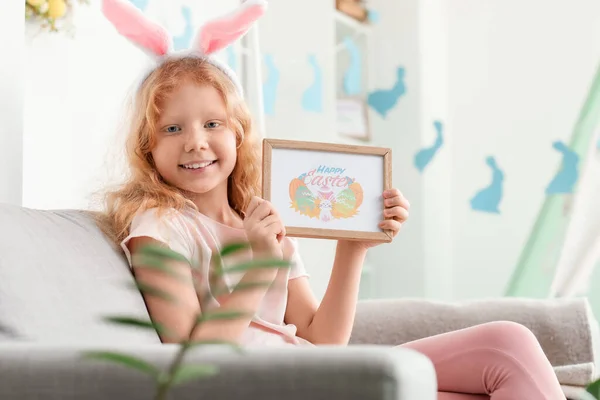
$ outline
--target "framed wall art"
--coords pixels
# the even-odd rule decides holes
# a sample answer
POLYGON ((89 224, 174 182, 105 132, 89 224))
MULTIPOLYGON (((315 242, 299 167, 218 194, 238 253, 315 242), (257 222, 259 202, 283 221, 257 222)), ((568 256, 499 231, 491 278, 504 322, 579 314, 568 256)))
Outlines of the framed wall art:
POLYGON ((368 113, 366 104, 364 100, 357 98, 348 98, 337 98, 336 113, 337 122, 336 120, 338 134, 354 139, 369 142, 371 139, 371 135, 368 118, 368 113))

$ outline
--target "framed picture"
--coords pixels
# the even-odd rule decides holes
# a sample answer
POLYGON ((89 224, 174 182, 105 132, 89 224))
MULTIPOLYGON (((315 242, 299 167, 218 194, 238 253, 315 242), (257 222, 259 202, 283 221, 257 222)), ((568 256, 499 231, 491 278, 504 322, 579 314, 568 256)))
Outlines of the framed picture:
POLYGON ((390 242, 392 237, 390 232, 382 230, 377 224, 384 219, 383 191, 392 187, 392 159, 391 150, 387 148, 272 139, 263 139, 263 175, 262 196, 277 208, 285 225, 288 236, 299 237, 390 242))
POLYGON ((364 100, 360 98, 348 97, 342 97, 337 99, 336 107, 337 131, 340 135, 367 142, 371 140, 368 118, 368 111, 364 100))

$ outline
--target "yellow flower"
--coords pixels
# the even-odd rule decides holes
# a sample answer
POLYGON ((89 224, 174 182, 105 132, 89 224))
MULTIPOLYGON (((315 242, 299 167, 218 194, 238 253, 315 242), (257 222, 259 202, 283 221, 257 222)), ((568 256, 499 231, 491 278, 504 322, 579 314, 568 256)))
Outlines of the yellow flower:
POLYGON ((28 4, 33 7, 38 7, 42 5, 42 4, 46 2, 46 0, 26 0, 27 4, 28 4))
POLYGON ((56 19, 60 18, 65 14, 66 10, 66 5, 65 0, 48 0, 48 16, 51 18, 56 19))

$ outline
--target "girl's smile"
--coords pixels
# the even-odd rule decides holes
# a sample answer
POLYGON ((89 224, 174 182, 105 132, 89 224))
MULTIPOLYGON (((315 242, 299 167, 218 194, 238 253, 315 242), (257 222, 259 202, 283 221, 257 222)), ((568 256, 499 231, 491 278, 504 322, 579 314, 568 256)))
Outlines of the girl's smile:
POLYGON ((187 172, 196 173, 200 172, 204 172, 211 169, 210 168, 211 166, 215 166, 218 160, 212 160, 208 161, 193 161, 188 163, 182 164, 178 166, 187 172))

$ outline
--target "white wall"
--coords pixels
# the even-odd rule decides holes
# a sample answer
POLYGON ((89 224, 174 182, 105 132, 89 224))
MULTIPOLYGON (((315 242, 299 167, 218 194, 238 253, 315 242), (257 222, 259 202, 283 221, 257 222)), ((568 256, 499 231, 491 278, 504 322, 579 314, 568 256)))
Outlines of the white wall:
POLYGON ((452 237, 453 228, 452 219, 453 213, 452 190, 455 178, 453 172, 453 127, 451 123, 449 111, 448 30, 448 9, 454 5, 446 0, 420 0, 419 5, 419 46, 422 93, 421 100, 422 109, 420 117, 420 128, 421 148, 431 147, 437 138, 433 121, 441 121, 443 128, 443 146, 436 154, 433 160, 421 174, 423 181, 423 216, 424 232, 423 239, 425 286, 423 295, 429 298, 442 299, 453 299, 454 271, 452 237))
POLYGON ((404 297, 409 296, 447 299, 452 297, 452 275, 453 271, 451 238, 452 230, 452 204, 451 200, 452 170, 451 137, 448 116, 447 37, 447 2, 440 0, 390 2, 381 0, 367 3, 382 16, 373 26, 370 42, 369 64, 371 73, 369 85, 371 90, 389 87, 394 83, 397 66, 405 67, 406 93, 384 119, 371 110, 369 116, 374 136, 371 145, 391 147, 393 155, 393 185, 401 190, 411 203, 410 218, 392 244, 379 246, 371 250, 369 257, 375 272, 372 297, 404 297), (445 145, 422 174, 414 167, 414 156, 422 148, 433 144, 435 137, 434 120, 440 120, 444 123, 445 145))
POLYGON ((140 72, 146 57, 114 32, 114 28, 101 16, 97 0, 89 6, 78 7, 75 19, 75 35, 39 33, 39 27, 30 25, 27 31, 26 61, 24 154, 25 166, 23 173, 24 189, 24 205, 36 208, 66 208, 87 207, 90 200, 89 193, 99 189, 99 184, 107 181, 109 155, 116 158, 119 121, 127 92, 140 72))
POLYGON ((423 193, 424 183, 420 175, 413 166, 413 154, 422 146, 421 129, 424 104, 420 49, 420 23, 419 19, 420 7, 418 0, 399 1, 375 0, 367 3, 381 15, 380 19, 373 27, 370 41, 369 66, 371 73, 369 85, 371 90, 391 87, 395 81, 397 66, 403 66, 406 71, 406 93, 384 119, 370 109, 369 115, 373 136, 372 145, 391 147, 393 160, 393 186, 399 188, 411 203, 410 218, 392 244, 381 245, 370 250, 369 259, 372 263, 375 273, 372 297, 423 296, 426 283, 425 256, 423 241, 425 230, 424 219, 426 215, 423 193))
POLYGON ((550 145, 557 138, 568 141, 600 59, 600 4, 591 0, 581 0, 567 4, 536 1, 524 3, 462 0, 450 3, 436 0, 391 2, 381 0, 368 2, 382 17, 374 29, 371 59, 374 87, 388 86, 392 80, 393 67, 399 64, 406 66, 407 93, 384 120, 371 112, 372 126, 375 132, 374 144, 392 147, 394 152, 394 184, 402 190, 411 202, 411 217, 394 244, 375 248, 371 256, 377 271, 374 297, 423 296, 440 299, 502 296, 544 198, 544 189, 560 165, 560 156, 550 145), (489 184, 491 174, 484 162, 487 155, 494 155, 505 173, 504 195, 499 216, 470 210, 469 199, 480 189, 489 184), (444 121, 444 145, 422 174, 417 173, 412 158, 418 150, 434 143, 433 119, 444 121))
POLYGON ((23 132, 22 116, 23 112, 23 46, 22 33, 24 29, 24 2, 8 2, 2 6, 0 17, 0 44, 0 52, 3 56, 0 65, 0 202, 20 205, 22 200, 22 188, 23 148, 22 144, 23 132))
POLYGON ((561 157, 550 145, 555 140, 568 141, 590 85, 597 65, 600 61, 600 3, 594 0, 579 0, 568 2, 552 2, 533 0, 527 2, 458 0, 449 7, 449 104, 453 138, 452 159, 453 170, 452 211, 455 295, 459 297, 474 297, 502 295, 544 199, 544 190, 559 166, 561 157), (501 215, 477 213, 469 209, 469 199, 481 188, 489 183, 490 172, 484 163, 486 155, 494 155, 505 174, 505 193, 501 205, 501 215))

